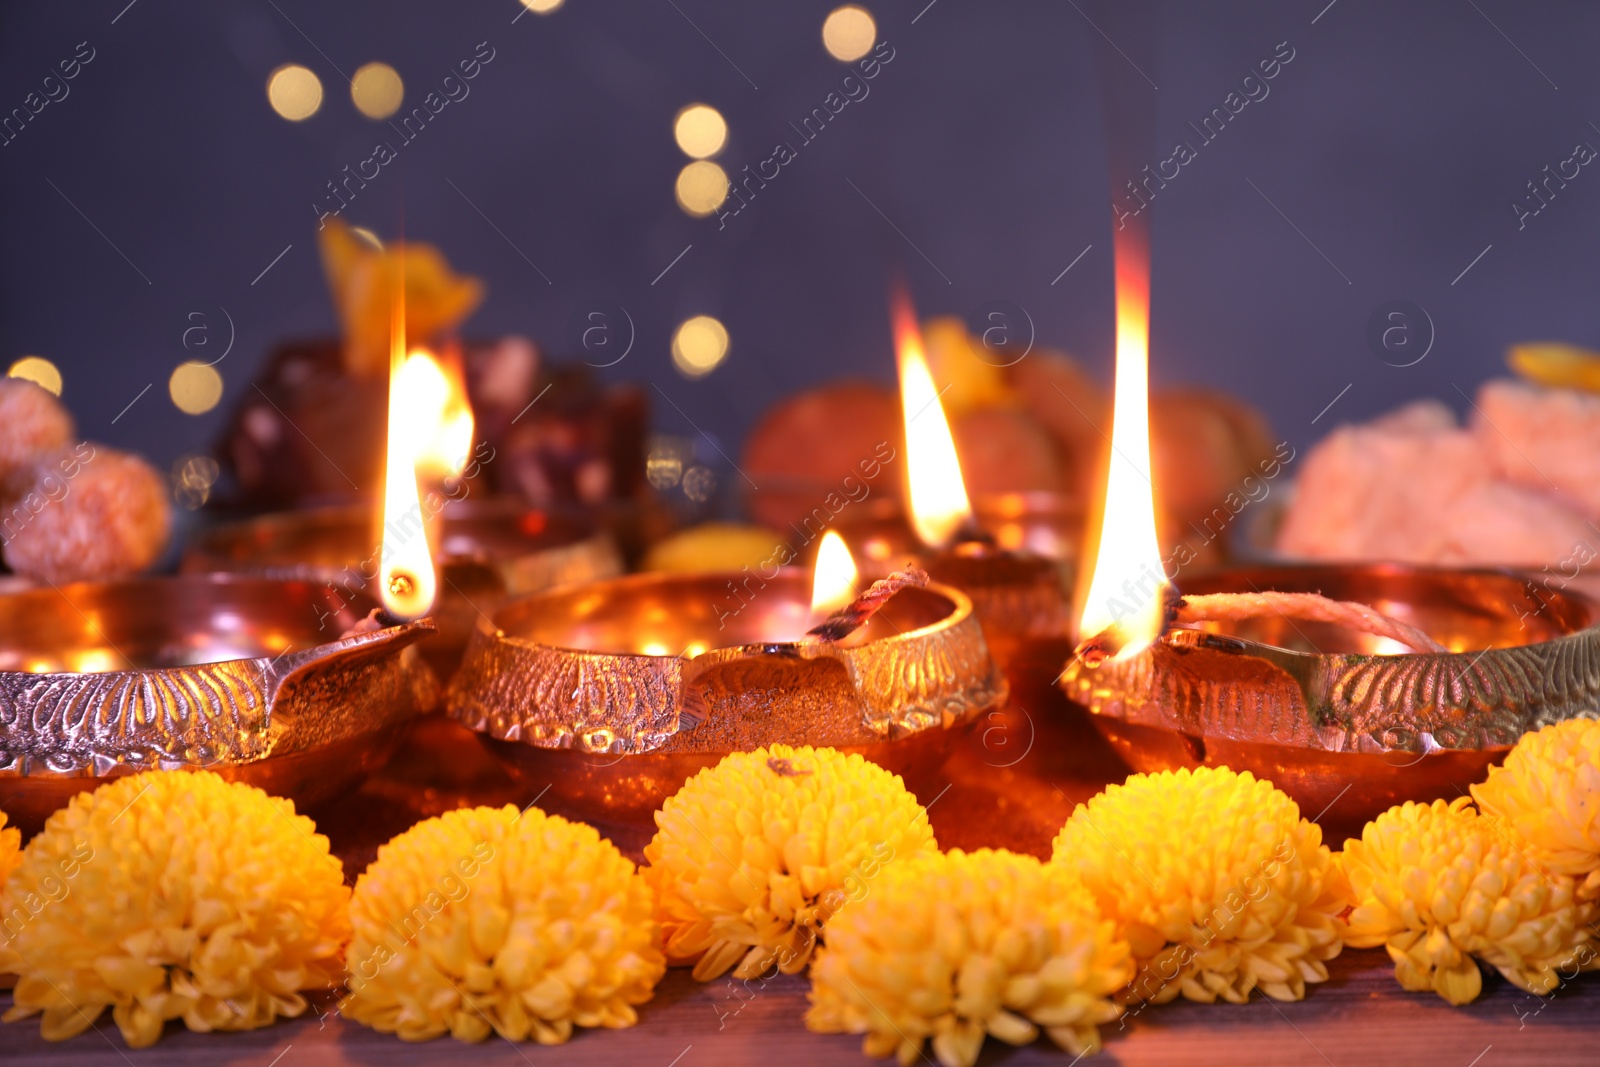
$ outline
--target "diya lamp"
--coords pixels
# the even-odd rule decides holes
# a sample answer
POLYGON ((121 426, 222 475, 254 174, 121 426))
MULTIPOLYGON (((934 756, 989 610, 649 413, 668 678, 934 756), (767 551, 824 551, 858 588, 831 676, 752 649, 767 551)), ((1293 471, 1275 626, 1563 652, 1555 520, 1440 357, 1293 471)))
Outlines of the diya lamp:
POLYGON ((542 805, 606 825, 640 846, 653 828, 653 813, 691 775, 729 754, 773 743, 828 745, 860 754, 901 774, 913 790, 928 786, 967 725, 1006 700, 1007 684, 994 664, 966 594, 913 573, 881 580, 851 602, 855 569, 842 540, 826 537, 814 573, 787 567, 769 574, 641 574, 567 587, 512 600, 478 624, 448 695, 449 714, 479 734, 529 792, 542 792, 542 805), (731 614, 722 601, 729 580, 749 583, 750 598, 731 614), (828 606, 848 601, 847 607, 828 616, 828 606))
MULTIPOLYGON (((440 686, 413 645, 437 629, 427 615, 438 587, 426 531, 419 524, 414 537, 384 539, 378 575, 381 600, 306 580, 215 574, 78 583, 0 595, 0 808, 29 833, 72 797, 114 776, 148 770, 207 769, 312 807, 347 790, 389 758, 417 716, 437 706, 440 686)), ((391 387, 383 517, 387 529, 401 516, 421 514, 404 391, 391 387)), ((403 356, 403 307, 396 307, 393 373, 398 378, 403 356)))
POLYGON ((219 574, 133 579, 38 588, 0 596, 0 808, 28 834, 78 792, 94 789, 112 776, 146 770, 207 769, 310 806, 340 795, 388 759, 414 717, 437 706, 438 681, 412 645, 434 629, 427 619, 406 622, 381 616, 375 603, 364 596, 332 597, 318 584, 219 574))
MULTIPOLYGON (((381 553, 390 548, 415 556, 420 545, 432 545, 432 565, 425 569, 415 557, 405 574, 436 571, 433 616, 439 632, 421 643, 422 653, 445 678, 456 670, 474 621, 509 596, 620 573, 623 566, 612 539, 586 520, 534 510, 515 500, 472 499, 473 484, 495 453, 484 445, 474 450, 474 419, 455 361, 419 348, 406 353, 396 355, 389 398, 387 456, 411 456, 414 476, 404 507, 378 515, 367 505, 336 506, 287 512, 221 525, 199 536, 185 555, 181 569, 190 572, 225 570, 265 576, 324 582, 333 589, 384 590, 381 553)), ((404 464, 386 464, 385 499, 403 490, 393 479, 406 480, 404 464)))
MULTIPOLYGON (((892 317, 897 355, 905 439, 907 512, 915 540, 909 554, 936 580, 962 590, 970 599, 992 654, 1009 678, 1014 695, 1030 706, 1055 698, 1054 683, 1070 645, 1070 607, 1060 563, 1025 546, 1026 501, 1012 501, 1011 535, 1004 544, 980 526, 966 490, 953 436, 930 372, 917 319, 908 296, 898 289, 892 298, 892 317)), ((852 539, 862 532, 851 529, 852 539)))
POLYGON ((1512 572, 1370 564, 1220 569, 1185 579, 1182 595, 1163 570, 1151 484, 1148 412, 1148 245, 1131 229, 1116 242, 1117 354, 1112 449, 1097 549, 1078 617, 1080 643, 1060 679, 1063 691, 1090 711, 1095 725, 1130 765, 1141 772, 1200 765, 1226 766, 1271 780, 1323 826, 1333 844, 1394 803, 1462 796, 1525 732, 1562 719, 1593 713, 1600 690, 1600 606, 1574 593, 1544 601, 1512 572))

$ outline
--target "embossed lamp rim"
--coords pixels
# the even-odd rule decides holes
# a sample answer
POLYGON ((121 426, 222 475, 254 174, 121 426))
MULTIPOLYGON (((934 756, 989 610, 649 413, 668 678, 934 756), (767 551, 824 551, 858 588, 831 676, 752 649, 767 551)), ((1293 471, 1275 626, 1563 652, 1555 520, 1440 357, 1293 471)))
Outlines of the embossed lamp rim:
MULTIPOLYGON (((480 618, 446 701, 453 718, 488 737, 545 748, 634 755, 656 752, 710 713, 696 689, 718 667, 772 657, 786 664, 833 662, 842 666, 862 707, 863 731, 854 744, 888 741, 933 728, 959 725, 1006 700, 1006 682, 991 659, 970 600, 962 591, 937 583, 899 593, 889 604, 911 600, 924 619, 894 633, 893 611, 882 612, 859 638, 837 645, 794 641, 810 626, 810 573, 785 567, 744 602, 728 591, 749 578, 746 573, 640 574, 552 590, 510 601, 490 618, 480 618), (658 652, 637 648, 648 638, 662 645, 658 652)), ((810 739, 775 734, 771 741, 802 743, 810 739)), ((772 694, 774 708, 786 703, 785 693, 772 694)))
POLYGON ((1376 655, 1373 650, 1303 652, 1253 638, 1291 625, 1317 636, 1314 624, 1272 621, 1228 634, 1179 629, 1128 661, 1107 661, 1096 669, 1070 663, 1059 681, 1068 698, 1087 708, 1094 725, 1132 769, 1147 772, 1198 766, 1226 766, 1271 780, 1332 834, 1358 835, 1364 822, 1396 803, 1456 797, 1503 758, 1522 733, 1562 719, 1596 715, 1600 705, 1600 609, 1587 595, 1541 588, 1530 576, 1512 570, 1354 563, 1234 567, 1192 577, 1183 584, 1189 592, 1319 592, 1332 598, 1361 601, 1424 629, 1455 652, 1376 655))
POLYGON ((110 776, 143 770, 207 768, 300 800, 334 794, 340 779, 372 768, 388 751, 409 719, 437 705, 438 681, 409 646, 435 629, 428 618, 347 637, 339 636, 376 605, 359 596, 312 583, 223 574, 136 578, 22 590, 0 596, 0 666, 29 668, 0 670, 0 808, 34 825, 72 794, 110 776))
MULTIPOLYGON (((1184 586, 1188 592, 1306 591, 1366 603, 1420 625, 1453 650, 1448 652, 1301 651, 1238 635, 1185 629, 1172 630, 1139 657, 1090 669, 1072 663, 1061 679, 1064 690, 1098 714, 1197 734, 1341 752, 1484 750, 1510 747, 1523 733, 1555 721, 1600 711, 1600 604, 1575 590, 1537 590, 1531 579, 1515 570, 1359 563, 1282 565, 1224 568, 1195 578, 1184 586), (1281 702, 1279 718, 1251 714, 1242 696, 1215 682, 1185 681, 1174 668, 1187 653, 1227 654, 1255 661, 1286 685, 1271 694, 1281 702), (1430 613, 1435 620, 1476 613, 1471 628, 1507 640, 1505 647, 1467 647, 1465 634, 1425 622, 1430 613), (1542 639, 1510 644, 1526 622, 1519 605, 1533 617, 1542 639)), ((1288 623, 1298 631, 1315 630, 1315 623, 1288 623)))

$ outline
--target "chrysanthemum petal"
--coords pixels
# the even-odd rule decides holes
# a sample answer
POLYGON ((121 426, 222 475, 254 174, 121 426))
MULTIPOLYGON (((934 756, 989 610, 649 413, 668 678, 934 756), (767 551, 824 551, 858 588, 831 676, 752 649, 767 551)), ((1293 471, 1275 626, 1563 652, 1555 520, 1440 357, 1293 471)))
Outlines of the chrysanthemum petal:
POLYGON ((636 1020, 632 1006, 647 1001, 665 968, 651 890, 634 866, 591 827, 529 808, 456 810, 420 823, 379 849, 378 858, 359 879, 350 907, 355 934, 349 952, 348 995, 340 1006, 352 1019, 411 1041, 428 1040, 448 1032, 461 1041, 482 1041, 497 1032, 510 1039, 555 1044, 569 1039, 573 1026, 623 1026, 636 1020))
POLYGON ((1055 841, 1054 861, 1078 873, 1104 914, 1116 921, 1131 947, 1140 970, 1124 999, 1165 1003, 1180 995, 1195 1001, 1243 1003, 1256 987, 1275 999, 1301 1000, 1307 983, 1327 979, 1322 962, 1339 955, 1344 939, 1338 916, 1344 906, 1337 872, 1317 826, 1301 818, 1296 804, 1269 782, 1223 768, 1204 768, 1134 775, 1077 808, 1055 841))
POLYGON ((154 1044, 168 1021, 180 1018, 193 1031, 246 1031, 304 1013, 307 1003, 297 990, 336 987, 343 946, 349 937, 348 888, 324 837, 287 802, 208 772, 151 772, 122 778, 75 798, 31 841, 0 895, 0 912, 12 920, 0 945, 0 969, 20 974, 8 1020, 43 1012, 41 1032, 49 1040, 67 1039, 87 1029, 107 1007, 131 1047, 154 1044))
POLYGON ((971 1067, 987 1034, 1016 1045, 1032 1041, 1043 1026, 1057 1043, 1079 1054, 1098 1047, 1097 1024, 1115 1019, 1121 1010, 1109 997, 1133 975, 1128 946, 1098 914, 1090 897, 1065 870, 1010 852, 982 850, 968 855, 956 850, 948 854, 922 853, 884 869, 868 894, 844 906, 832 920, 812 968, 813 987, 806 1025, 815 1031, 863 1034, 863 1051, 872 1056, 898 1055, 903 1063, 920 1059, 927 1040, 941 1065, 971 1067))
POLYGON ((656 815, 658 832, 647 847, 644 874, 655 889, 669 961, 694 964, 694 977, 705 982, 737 966, 736 977, 753 978, 771 972, 798 973, 807 967, 820 930, 844 901, 863 892, 885 866, 904 857, 937 848, 924 811, 896 776, 855 754, 848 756, 832 749, 775 745, 754 752, 733 754, 691 779, 656 815))
POLYGON ((1454 1005, 1475 1000, 1483 986, 1478 959, 1495 967, 1511 981, 1533 993, 1549 993, 1558 983, 1555 968, 1580 965, 1594 958, 1589 946, 1590 924, 1598 919, 1595 902, 1580 898, 1576 877, 1539 867, 1528 844, 1505 819, 1478 813, 1467 796, 1425 805, 1410 802, 1390 809, 1365 827, 1360 841, 1349 841, 1339 858, 1350 905, 1348 942, 1361 947, 1385 946, 1394 963, 1397 981, 1408 991, 1433 991, 1454 1005))

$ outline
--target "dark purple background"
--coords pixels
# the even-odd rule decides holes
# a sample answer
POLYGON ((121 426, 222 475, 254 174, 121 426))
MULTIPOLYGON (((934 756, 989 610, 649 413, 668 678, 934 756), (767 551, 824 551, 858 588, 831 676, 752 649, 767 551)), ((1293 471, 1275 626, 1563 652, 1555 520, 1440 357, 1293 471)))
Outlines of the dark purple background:
MULTIPOLYGON (((709 101, 730 119, 729 170, 760 161, 848 72, 822 49, 818 30, 832 3, 731 0, 572 0, 551 16, 524 15, 516 0, 442 2, 263 0, 110 0, 9 3, 0 8, 0 109, 10 110, 85 39, 97 56, 0 156, 0 362, 37 352, 59 363, 84 435, 149 452, 159 463, 205 446, 270 345, 283 337, 331 332, 334 320, 315 253, 313 200, 388 129, 357 114, 341 75, 374 58, 394 64, 406 81, 408 107, 484 40, 496 51, 464 101, 450 105, 350 207, 350 221, 439 243, 459 268, 486 278, 490 295, 469 330, 523 333, 570 351, 573 320, 605 300, 627 309, 638 331, 630 356, 605 374, 657 382, 682 413, 654 394, 661 427, 710 431, 732 453, 759 412, 784 393, 844 374, 891 378, 885 291, 892 270, 904 268, 924 313, 968 314, 991 300, 1010 300, 1031 314, 1040 343, 1069 349, 1108 376, 1112 322, 1109 189, 1094 65, 1096 7, 1046 0, 869 1, 895 60, 725 231, 675 207, 672 115, 689 101, 709 101), (224 339, 223 307, 238 326, 222 407, 198 419, 177 412, 165 389, 195 311, 224 339), (667 341, 678 320, 701 311, 723 318, 734 340, 730 359, 706 380, 687 382, 672 370, 667 341), (264 99, 267 73, 285 61, 309 65, 325 84, 323 111, 303 124, 278 119, 264 99), (289 243, 294 247, 255 286, 250 282, 289 243), (650 282, 690 243, 694 247, 655 286, 650 282)), ((1161 146, 1180 138, 1284 40, 1296 58, 1154 202, 1153 346, 1156 381, 1224 385, 1261 405, 1296 444, 1412 397, 1437 394, 1458 407, 1518 339, 1555 338, 1600 344, 1599 174, 1586 169, 1519 233, 1510 202, 1581 139, 1600 146, 1600 9, 1585 4, 1457 0, 1397 5, 1358 0, 1168 5, 1151 35, 1116 42, 1154 83, 1161 146), (1421 364, 1400 370, 1377 359, 1363 336, 1374 308, 1395 298, 1416 301, 1432 316, 1438 339, 1421 364)))

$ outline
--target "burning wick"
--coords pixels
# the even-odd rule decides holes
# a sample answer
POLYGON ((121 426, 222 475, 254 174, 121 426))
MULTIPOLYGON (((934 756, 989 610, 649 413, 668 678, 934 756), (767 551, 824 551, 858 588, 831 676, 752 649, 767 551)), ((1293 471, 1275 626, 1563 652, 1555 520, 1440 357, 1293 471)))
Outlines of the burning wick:
MULTIPOLYGON (((407 361, 403 264, 397 259, 391 315, 390 376, 384 461, 383 530, 379 572, 383 606, 396 617, 413 620, 427 615, 436 600, 437 578, 418 486, 417 471, 419 429, 425 429, 429 437, 436 432, 440 421, 432 406, 437 398, 426 373, 419 379, 418 371, 426 371, 429 364, 407 361)), ((470 440, 470 421, 466 429, 470 440)))
MULTIPOLYGON (((1442 653, 1450 651, 1420 629, 1358 602, 1336 601, 1317 594, 1276 592, 1208 594, 1184 597, 1169 585, 1163 607, 1162 636, 1175 626, 1189 626, 1204 622, 1234 621, 1271 615, 1332 624, 1357 632, 1391 639, 1418 652, 1442 653)), ((1073 654, 1089 668, 1098 668, 1106 658, 1118 655, 1124 643, 1114 625, 1080 643, 1073 654)))
POLYGON ((351 627, 340 634, 338 639, 342 640, 394 627, 405 625, 406 620, 399 618, 382 607, 373 609, 364 617, 351 627))
POLYGON ((896 571, 886 578, 875 581, 866 591, 822 622, 808 631, 802 643, 826 642, 835 643, 848 637, 862 626, 892 597, 906 587, 925 587, 929 581, 928 575, 920 569, 912 568, 905 571, 896 571))
MULTIPOLYGON (((1099 632, 1081 641, 1074 650, 1074 658, 1082 661, 1087 668, 1096 669, 1102 665, 1106 659, 1118 657, 1136 641, 1141 649, 1150 643, 1142 635, 1135 637, 1114 622, 1099 632)), ((1162 587, 1162 616, 1157 639, 1168 631, 1174 624, 1184 600, 1174 585, 1168 584, 1162 587)))

